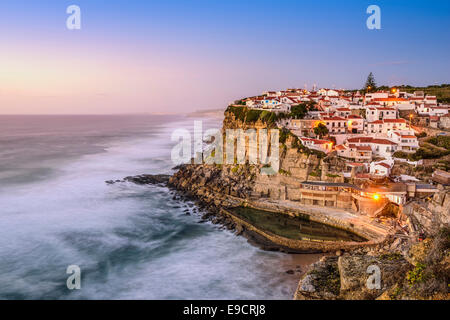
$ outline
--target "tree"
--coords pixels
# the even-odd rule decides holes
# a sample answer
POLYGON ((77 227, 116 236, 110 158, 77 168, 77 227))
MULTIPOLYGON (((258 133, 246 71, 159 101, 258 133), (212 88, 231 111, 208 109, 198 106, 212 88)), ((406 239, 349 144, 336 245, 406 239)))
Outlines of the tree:
POLYGON ((312 101, 309 102, 291 106, 291 112, 290 116, 293 118, 298 119, 303 119, 309 111, 318 111, 315 106, 316 106, 316 103, 312 101))
POLYGON ((371 71, 366 81, 366 83, 364 89, 368 91, 367 92, 375 91, 376 89, 376 84, 375 79, 372 72, 371 71))
POLYGON ((291 108, 291 116, 296 119, 303 119, 307 113, 308 111, 307 105, 305 104, 301 104, 297 105, 293 105, 291 108))
POLYGON ((314 128, 314 133, 321 138, 329 133, 328 129, 327 128, 324 124, 320 123, 317 127, 314 128))

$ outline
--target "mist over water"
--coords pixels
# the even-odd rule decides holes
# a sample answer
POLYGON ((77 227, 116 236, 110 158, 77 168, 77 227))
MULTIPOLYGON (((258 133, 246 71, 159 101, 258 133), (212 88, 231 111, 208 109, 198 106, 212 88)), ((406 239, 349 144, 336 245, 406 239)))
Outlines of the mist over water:
MULTIPOLYGON (((173 172, 170 152, 174 142, 169 141, 174 128, 192 128, 194 118, 161 116, 0 116, 0 299, 291 299, 299 276, 286 275, 285 271, 299 258, 275 252, 265 252, 248 244, 245 239, 209 223, 199 223, 201 215, 193 213, 194 204, 173 200, 168 188, 154 186, 140 186, 129 183, 107 185, 105 181, 145 173, 156 174, 173 172), (82 273, 81 290, 68 290, 66 286, 68 265, 79 265, 82 273), (185 214, 187 208, 193 215, 185 214)), ((220 127, 220 119, 204 121, 204 127, 220 127)), ((305 256, 304 261, 312 258, 305 256)))

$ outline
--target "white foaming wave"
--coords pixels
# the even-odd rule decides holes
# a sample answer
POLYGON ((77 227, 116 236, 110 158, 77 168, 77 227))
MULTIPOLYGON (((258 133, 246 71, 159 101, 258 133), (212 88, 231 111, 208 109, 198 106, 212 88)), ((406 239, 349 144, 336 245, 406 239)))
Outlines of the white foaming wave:
POLYGON ((281 254, 261 251, 247 244, 244 238, 235 236, 227 231, 217 232, 217 227, 210 224, 196 224, 197 217, 183 215, 182 208, 175 208, 166 188, 133 185, 129 183, 106 185, 105 180, 118 179, 134 174, 170 172, 172 164, 168 157, 171 148, 170 135, 174 127, 192 124, 191 118, 187 122, 180 122, 172 126, 166 126, 150 138, 140 137, 126 141, 111 142, 106 148, 104 153, 89 155, 62 165, 56 177, 10 189, 8 193, 0 194, 1 211, 0 216, 0 258, 0 269, 6 270, 0 276, 0 299, 3 292, 22 292, 26 297, 41 298, 43 293, 50 292, 65 279, 65 265, 76 264, 91 270, 81 291, 59 296, 59 298, 116 299, 168 299, 289 298, 293 291, 292 284, 282 280, 283 270, 279 270, 281 254), (121 265, 113 264, 124 248, 136 251, 135 262, 121 265), (156 234, 158 238, 139 239, 147 235, 156 234), (182 233, 192 233, 185 239, 179 239, 182 233), (99 265, 107 266, 104 271, 99 269, 99 265), (280 271, 281 277, 272 277, 280 271), (106 273, 101 277, 97 277, 100 272, 106 273))

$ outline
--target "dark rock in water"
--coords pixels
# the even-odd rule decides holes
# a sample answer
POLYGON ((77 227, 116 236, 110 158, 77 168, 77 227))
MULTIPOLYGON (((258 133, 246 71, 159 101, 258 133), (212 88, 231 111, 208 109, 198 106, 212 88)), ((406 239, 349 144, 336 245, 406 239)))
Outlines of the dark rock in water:
POLYGON ((167 184, 169 180, 170 176, 168 175, 149 175, 143 174, 145 175, 132 176, 124 178, 124 181, 132 182, 136 184, 142 185, 149 184, 167 184))
POLYGON ((104 181, 109 185, 122 182, 130 182, 141 185, 152 184, 157 184, 166 185, 169 181, 170 176, 168 175, 149 175, 143 174, 145 175, 131 176, 127 177, 122 180, 112 180, 104 181))
POLYGON ((294 270, 289 270, 285 272, 288 274, 293 275, 295 273, 294 270))

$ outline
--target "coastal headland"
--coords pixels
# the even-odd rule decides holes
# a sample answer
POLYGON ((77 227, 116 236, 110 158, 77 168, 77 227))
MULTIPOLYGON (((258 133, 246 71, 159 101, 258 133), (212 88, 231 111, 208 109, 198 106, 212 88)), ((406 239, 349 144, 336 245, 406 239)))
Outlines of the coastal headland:
MULTIPOLYGON (((414 201, 399 206, 385 197, 387 181, 377 181, 376 190, 353 171, 349 177, 342 174, 349 163, 334 153, 326 153, 305 147, 292 132, 280 129, 279 170, 273 175, 262 174, 263 164, 238 163, 228 164, 198 164, 192 158, 191 163, 178 166, 172 176, 158 176, 146 175, 125 178, 126 181, 143 184, 149 183, 166 185, 177 192, 176 197, 192 199, 205 212, 202 217, 246 237, 249 242, 265 250, 276 250, 288 253, 327 253, 321 260, 311 265, 303 275, 294 295, 294 299, 447 299, 446 286, 448 279, 448 229, 442 228, 448 216, 450 197, 447 189, 441 188, 428 205, 419 205, 414 201), (373 271, 378 273, 382 285, 373 287, 367 286, 373 271), (424 229, 429 236, 425 241, 420 237, 424 229)), ((249 120, 248 112, 243 118, 238 109, 229 107, 225 112, 222 130, 224 136, 227 129, 272 129, 280 126, 279 119, 271 113, 249 120)), ((250 145, 244 153, 248 156, 250 145)), ((394 188, 388 192, 399 191, 394 188)))
MULTIPOLYGON (((197 200, 199 206, 208 210, 204 217, 248 238, 250 242, 267 250, 278 250, 290 253, 312 253, 322 252, 329 253, 318 262, 313 264, 300 280, 298 288, 294 295, 294 299, 447 299, 443 269, 448 270, 448 245, 448 229, 440 229, 448 214, 449 194, 445 188, 434 196, 436 204, 427 213, 427 219, 409 204, 397 206, 377 193, 390 183, 378 181, 379 188, 375 191, 353 172, 348 179, 342 174, 347 162, 333 153, 328 154, 306 147, 292 134, 281 129, 280 140, 280 170, 274 175, 261 174, 262 165, 245 164, 188 164, 180 166, 175 174, 169 178, 168 185, 177 190, 184 196, 197 200), (315 239, 307 235, 299 238, 288 234, 290 219, 303 219, 348 232, 359 237, 358 241, 337 239, 315 239), (277 218, 269 224, 258 217, 238 214, 240 207, 254 210, 262 215, 268 212, 277 218), (374 288, 367 285, 371 275, 371 267, 380 272, 381 286, 374 288), (426 243, 417 238, 419 231, 425 227, 430 237, 426 243), (313 189, 325 190, 305 199, 313 189), (427 274, 426 279, 414 279, 416 273, 427 274), (341 188, 349 191, 345 193, 335 192, 341 188), (285 228, 276 228, 277 224, 283 224, 285 228), (410 232, 404 230, 405 225, 409 226, 410 232), (435 277, 432 281, 430 273, 435 277)), ((269 113, 250 119, 250 112, 243 116, 239 106, 225 110, 222 133, 229 129, 268 129, 279 127, 281 121, 269 113)), ((248 156, 250 146, 245 150, 248 156)), ((304 230, 300 227, 298 233, 304 230)))

